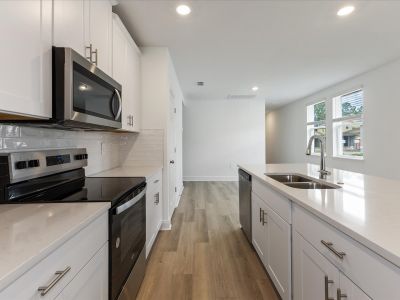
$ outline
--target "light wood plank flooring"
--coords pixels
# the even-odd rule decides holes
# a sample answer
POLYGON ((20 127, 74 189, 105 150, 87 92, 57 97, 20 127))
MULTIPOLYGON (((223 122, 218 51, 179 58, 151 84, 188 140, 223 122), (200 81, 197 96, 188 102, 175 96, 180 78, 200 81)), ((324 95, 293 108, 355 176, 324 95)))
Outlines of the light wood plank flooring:
POLYGON ((243 299, 247 300, 260 299, 274 300, 278 298, 269 279, 256 255, 255 251, 251 248, 240 228, 238 210, 238 192, 237 183, 209 182, 187 182, 185 187, 180 204, 174 213, 172 230, 160 232, 148 262, 146 274, 137 298, 145 300, 152 299, 164 300, 175 299, 243 299))

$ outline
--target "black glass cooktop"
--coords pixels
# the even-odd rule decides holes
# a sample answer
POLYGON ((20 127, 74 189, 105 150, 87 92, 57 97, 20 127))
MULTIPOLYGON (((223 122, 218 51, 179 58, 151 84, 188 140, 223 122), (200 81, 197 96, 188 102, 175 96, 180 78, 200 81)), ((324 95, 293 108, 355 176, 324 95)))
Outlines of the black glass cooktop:
POLYGON ((83 187, 74 193, 68 195, 62 199, 61 198, 62 202, 109 202, 107 201, 115 202, 131 193, 145 182, 145 178, 138 177, 132 178, 103 177, 97 178, 93 178, 87 177, 85 179, 85 183, 83 187))
POLYGON ((123 198, 131 194, 140 187, 145 185, 145 177, 125 177, 121 178, 113 177, 84 177, 84 170, 75 170, 45 177, 37 178, 24 182, 11 185, 5 188, 4 199, 0 202, 5 203, 30 203, 35 202, 37 203, 46 202, 112 202, 112 205, 119 201, 123 198))

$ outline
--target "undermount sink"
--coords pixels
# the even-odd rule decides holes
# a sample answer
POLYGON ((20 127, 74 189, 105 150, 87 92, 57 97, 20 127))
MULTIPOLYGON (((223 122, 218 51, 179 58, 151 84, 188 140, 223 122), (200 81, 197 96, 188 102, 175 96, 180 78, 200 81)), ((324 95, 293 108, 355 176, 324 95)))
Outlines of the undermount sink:
POLYGON ((265 173, 265 175, 269 177, 290 187, 300 189, 337 189, 341 187, 332 184, 329 184, 313 180, 313 179, 297 174, 271 174, 265 173))
POLYGON ((269 177, 273 179, 282 183, 309 182, 313 181, 312 180, 306 177, 300 176, 302 175, 292 174, 265 174, 269 177))

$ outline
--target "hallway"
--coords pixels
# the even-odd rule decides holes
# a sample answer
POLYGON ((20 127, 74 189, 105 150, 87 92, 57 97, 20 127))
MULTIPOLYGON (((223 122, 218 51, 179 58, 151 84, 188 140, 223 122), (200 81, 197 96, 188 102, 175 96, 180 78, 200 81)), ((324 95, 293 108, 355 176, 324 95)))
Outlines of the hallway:
POLYGON ((256 254, 247 241, 240 228, 238 213, 238 192, 237 183, 231 182, 185 182, 185 187, 180 204, 173 216, 173 226, 171 231, 161 231, 156 241, 148 262, 146 274, 137 298, 145 300, 154 299, 162 300, 195 299, 241 299, 246 300, 265 299, 272 300, 279 299, 256 254))

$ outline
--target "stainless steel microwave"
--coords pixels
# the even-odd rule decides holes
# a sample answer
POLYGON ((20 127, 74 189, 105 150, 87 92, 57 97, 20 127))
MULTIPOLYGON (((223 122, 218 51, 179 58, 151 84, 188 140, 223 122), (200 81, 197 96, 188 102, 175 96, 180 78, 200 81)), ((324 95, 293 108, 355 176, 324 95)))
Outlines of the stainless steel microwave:
POLYGON ((120 84, 102 71, 95 65, 70 48, 57 47, 53 47, 53 121, 60 125, 72 128, 95 129, 116 129, 121 128, 122 98, 121 99, 122 89, 120 84))

